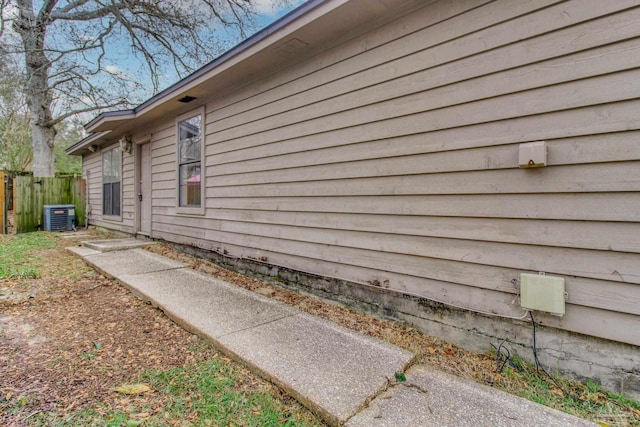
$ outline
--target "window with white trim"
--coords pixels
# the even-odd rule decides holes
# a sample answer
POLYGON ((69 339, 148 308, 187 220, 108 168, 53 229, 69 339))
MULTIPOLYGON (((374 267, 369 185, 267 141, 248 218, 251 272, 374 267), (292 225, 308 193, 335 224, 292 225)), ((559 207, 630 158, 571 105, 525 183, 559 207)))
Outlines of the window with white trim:
POLYGON ((103 168, 102 167, 103 202, 103 215, 112 216, 120 216, 121 212, 121 179, 122 157, 120 147, 116 147, 102 152, 103 168))
POLYGON ((202 208, 203 176, 204 169, 202 163, 203 146, 202 142, 202 126, 203 114, 199 113, 195 113, 177 122, 178 156, 178 206, 181 208, 202 208))

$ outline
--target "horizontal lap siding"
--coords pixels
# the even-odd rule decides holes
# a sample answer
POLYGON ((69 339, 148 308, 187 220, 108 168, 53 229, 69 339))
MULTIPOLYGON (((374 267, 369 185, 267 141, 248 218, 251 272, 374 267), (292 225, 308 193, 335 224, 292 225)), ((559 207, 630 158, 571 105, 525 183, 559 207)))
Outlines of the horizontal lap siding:
POLYGON ((95 225, 97 221, 101 221, 102 211, 102 157, 99 152, 83 156, 83 174, 87 183, 87 202, 90 206, 90 208, 87 212, 89 223, 95 225))
MULTIPOLYGON (((309 134, 309 130, 326 132, 337 125, 344 128, 345 120, 350 120, 350 126, 366 120, 374 114, 385 119, 415 113, 421 113, 425 108, 434 109, 441 98, 446 102, 452 94, 455 98, 452 103, 469 102, 474 99, 484 100, 483 105, 500 105, 507 117, 516 117, 538 106, 530 102, 538 98, 531 94, 524 94, 530 101, 521 106, 522 110, 503 109, 506 101, 519 101, 518 95, 498 100, 482 99, 488 95, 492 97, 535 85, 537 80, 546 85, 570 79, 573 74, 577 79, 583 73, 594 75, 606 72, 606 68, 623 69, 628 66, 609 64, 610 60, 601 60, 602 54, 585 52, 580 55, 588 58, 593 57, 600 65, 592 71, 590 66, 575 67, 577 60, 556 59, 548 64, 528 66, 531 62, 561 56, 565 53, 593 48, 639 35, 640 31, 633 23, 637 22, 640 12, 633 11, 607 16, 572 27, 563 29, 562 17, 555 26, 570 34, 549 41, 554 33, 546 34, 542 24, 533 27, 537 36, 511 46, 505 37, 517 40, 522 37, 509 21, 490 29, 494 35, 493 45, 480 35, 473 33, 451 42, 456 45, 442 44, 420 51, 413 55, 363 71, 370 74, 371 78, 366 83, 358 84, 358 74, 348 76, 332 85, 347 81, 339 89, 352 92, 332 98, 333 92, 321 87, 317 92, 330 99, 296 110, 283 116, 288 121, 313 119, 311 124, 296 128, 309 134), (346 116, 333 117, 337 120, 325 119, 321 116, 334 116, 343 102, 350 110, 362 104, 366 110, 346 111, 346 116), (482 51, 465 58, 460 50, 471 45, 482 45, 482 51), (384 80, 380 68, 389 69, 387 78, 397 77, 386 84, 375 84, 384 80), (417 93, 412 97, 424 105, 414 105, 405 103, 412 93, 417 93), (525 68, 497 75, 483 75, 507 70, 518 66, 525 68), (478 84, 487 80, 500 82, 484 88, 478 84), (415 74, 411 73, 436 64, 440 66, 415 74), (390 107, 373 103, 391 99, 390 107), (456 82, 462 82, 457 87, 446 87, 456 82), (472 90, 461 91, 466 86, 476 87, 472 90), (595 32, 591 37, 585 37, 585 32, 595 32), (541 53, 531 57, 531 49, 541 53), (481 64, 489 68, 485 70, 477 70, 481 64), (502 45, 508 45, 501 49, 490 50, 502 45), (411 62, 412 67, 407 69, 406 62, 411 62), (437 48, 441 54, 432 51, 437 48), (409 75, 404 78, 400 73, 409 75), (403 94, 409 97, 399 98, 403 94), (364 89, 356 90, 361 85, 364 89), (523 75, 527 78, 517 78, 523 75)), ((255 142, 248 138, 242 139, 242 135, 252 131, 256 124, 250 122, 246 126, 221 132, 214 137, 224 143, 215 145, 215 152, 225 152, 241 149, 244 145, 255 146, 255 142)), ((264 104, 262 111, 254 108, 244 115, 236 116, 250 120, 261 111, 266 126, 272 119, 279 127, 261 134, 261 145, 281 137, 284 132, 291 139, 291 126, 286 129, 271 115, 279 110, 272 104, 264 104)), ((391 131, 404 128, 404 123, 408 122, 414 126, 416 131, 431 131, 434 124, 443 129, 445 124, 428 122, 424 123, 416 122, 415 117, 410 117, 405 120, 394 120, 400 125, 383 134, 378 131, 379 127, 388 127, 388 121, 373 129, 377 136, 396 136, 391 131), (422 128, 415 125, 427 125, 422 128)), ((547 18, 551 13, 562 14, 569 6, 564 4, 531 15, 538 16, 536 22, 556 22, 547 18)), ((284 102, 290 102, 292 96, 299 96, 308 102, 314 99, 306 90, 297 95, 283 92, 284 102)), ((519 17, 516 27, 531 28, 530 15, 519 17)), ((605 9, 606 2, 600 2, 592 8, 603 14, 614 8, 610 5, 605 9)), ((474 112, 477 121, 485 111, 472 104, 466 109, 474 112)), ((620 60, 633 63, 623 49, 615 49, 620 60)), ((436 117, 457 118, 448 111, 439 112, 436 117)), ((512 9, 499 2, 486 6, 506 9, 512 9)), ((452 19, 464 22, 468 19, 467 13, 452 19)), ((362 66, 355 58, 344 66, 362 66)), ((312 85, 318 76, 310 75, 308 84, 312 85)), ((586 11, 590 8, 576 5, 577 9, 586 11)), ((541 88, 534 93, 546 94, 545 89, 541 88)), ((582 14, 576 13, 572 20, 577 20, 582 14)), ((624 7, 624 2, 618 2, 615 6, 624 7)), ((264 102, 259 95, 255 102, 264 102)), ((214 129, 222 125, 214 122, 214 129)), ((468 13, 479 13, 482 8, 468 13)), ((318 73, 324 76, 325 69, 318 73)), ((438 27, 431 27, 432 33, 438 27)), ((376 50, 391 47, 384 46, 376 50)))
MULTIPOLYGON (((329 175, 335 178, 349 178, 419 174, 502 169, 512 168, 517 155, 517 147, 509 144, 449 151, 438 150, 433 152, 412 153, 425 145, 405 143, 400 147, 387 141, 385 145, 366 143, 315 150, 313 158, 306 152, 279 155, 231 163, 209 166, 207 170, 209 185, 219 182, 231 182, 235 185, 242 184, 255 184, 267 182, 292 182, 313 180, 329 175), (400 150, 402 156, 384 158, 400 150)), ((636 142, 640 137, 640 131, 630 131, 610 134, 546 140, 548 152, 548 165, 553 166, 633 160, 640 160, 640 145, 636 142)))
POLYGON ((134 233, 135 212, 137 196, 135 190, 135 161, 134 152, 132 149, 131 153, 123 152, 122 165, 122 179, 121 183, 122 187, 121 213, 122 217, 121 230, 130 233, 134 233))
POLYGON ((152 133, 151 144, 151 162, 152 184, 151 188, 152 194, 152 235, 160 237, 156 231, 161 231, 161 228, 157 228, 153 222, 156 216, 159 207, 168 207, 172 208, 171 214, 175 215, 177 183, 176 182, 176 144, 175 127, 171 118, 169 121, 152 133))
MULTIPOLYGON (((91 207, 89 219, 89 223, 93 225, 130 233, 134 231, 135 200, 134 187, 134 155, 129 153, 122 153, 121 188, 121 219, 114 220, 102 217, 102 152, 97 152, 83 157, 83 169, 85 177, 89 177, 87 181, 88 202, 91 207)), ((115 146, 112 145, 103 147, 103 151, 108 150, 115 146)))
POLYGON ((544 324, 639 345, 637 328, 640 312, 640 244, 637 237, 640 226, 640 72, 636 59, 640 51, 640 9, 635 1, 611 0, 461 2, 440 1, 267 78, 207 105, 206 148, 206 217, 175 216, 175 134, 171 126, 153 138, 153 235, 312 273, 379 286, 486 313, 521 318, 516 281, 520 272, 545 272, 566 277, 569 296, 566 317, 538 316, 544 324), (548 167, 534 170, 518 169, 518 144, 537 140, 548 141, 548 167))

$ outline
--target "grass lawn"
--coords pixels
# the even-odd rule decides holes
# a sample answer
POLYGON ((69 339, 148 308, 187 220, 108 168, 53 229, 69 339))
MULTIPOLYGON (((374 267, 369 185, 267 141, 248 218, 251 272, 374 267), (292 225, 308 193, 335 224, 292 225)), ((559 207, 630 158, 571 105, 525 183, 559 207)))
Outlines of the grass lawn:
POLYGON ((43 262, 38 250, 54 248, 56 245, 56 241, 46 234, 38 233, 30 233, 22 235, 18 238, 8 240, 0 246, 0 279, 13 279, 34 278, 38 278, 37 265, 43 262))

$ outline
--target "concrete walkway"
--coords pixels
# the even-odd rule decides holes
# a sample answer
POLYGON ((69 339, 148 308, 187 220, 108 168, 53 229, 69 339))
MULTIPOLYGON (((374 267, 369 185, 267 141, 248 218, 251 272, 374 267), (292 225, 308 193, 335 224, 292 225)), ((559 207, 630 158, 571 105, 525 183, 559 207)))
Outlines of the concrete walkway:
POLYGON ((409 426, 454 425, 459 426, 592 425, 584 421, 497 390, 418 366, 408 369, 414 354, 385 342, 361 335, 328 321, 311 316, 286 305, 191 269, 180 263, 135 247, 136 240, 126 239, 121 241, 101 241, 69 249, 102 273, 117 279, 135 294, 163 310, 167 315, 186 329, 208 339, 220 350, 276 384, 332 425, 365 426, 409 426), (396 372, 406 372, 407 382, 398 384, 394 380, 396 372))

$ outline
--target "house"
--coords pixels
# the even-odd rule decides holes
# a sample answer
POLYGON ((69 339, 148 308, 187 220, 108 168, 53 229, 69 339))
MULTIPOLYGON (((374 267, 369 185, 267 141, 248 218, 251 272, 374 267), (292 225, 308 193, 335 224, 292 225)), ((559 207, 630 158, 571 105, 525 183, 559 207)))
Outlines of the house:
POLYGON ((640 26, 640 6, 637 0, 384 0, 312 0, 191 75, 133 109, 100 114, 85 127, 91 135, 68 149, 68 153, 82 156, 93 225, 159 239, 287 283, 417 325, 425 331, 469 348, 483 349, 506 338, 522 357, 531 358, 532 326, 527 308, 534 308, 540 359, 548 367, 579 377, 589 377, 614 390, 640 397, 640 26))

